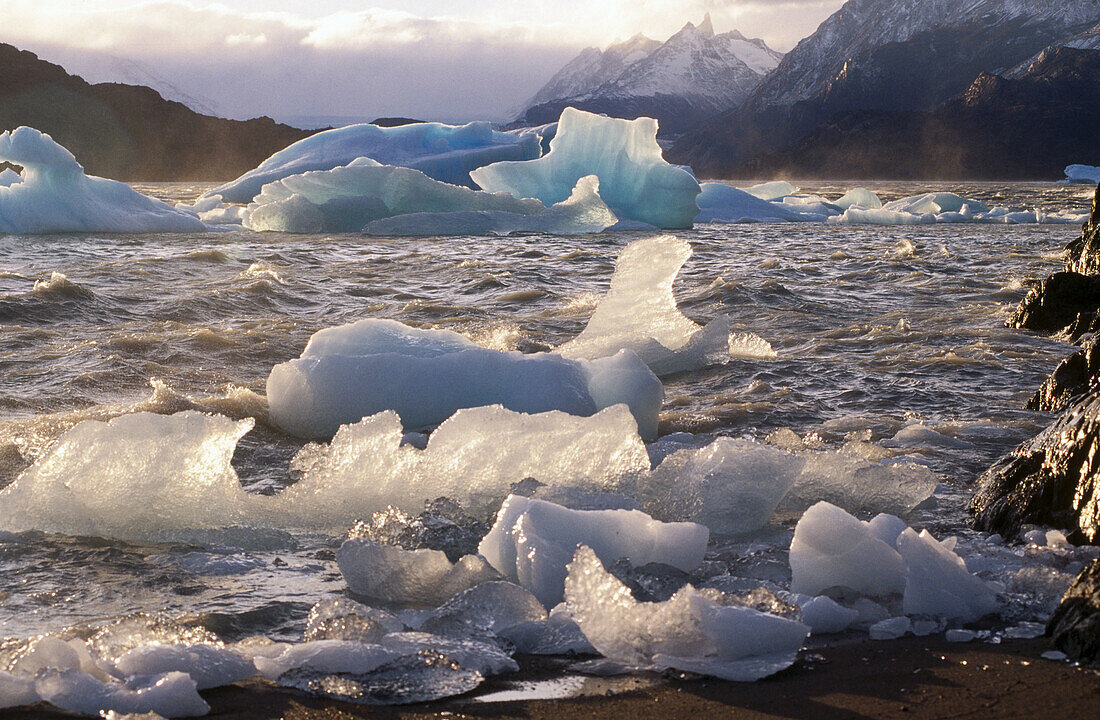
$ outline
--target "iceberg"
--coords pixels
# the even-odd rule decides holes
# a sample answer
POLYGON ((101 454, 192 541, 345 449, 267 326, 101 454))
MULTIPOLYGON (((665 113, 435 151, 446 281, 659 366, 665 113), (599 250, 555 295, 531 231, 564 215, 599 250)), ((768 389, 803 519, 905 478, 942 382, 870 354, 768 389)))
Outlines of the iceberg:
POLYGON ((566 602, 570 612, 593 647, 608 659, 630 667, 658 669, 672 668, 737 681, 755 681, 792 665, 811 628, 796 621, 743 606, 720 604, 720 592, 700 591, 687 584, 665 602, 645 603, 636 601, 623 583, 606 571, 596 553, 582 544, 569 566, 565 586, 566 602))
POLYGON ((18 183, 22 181, 22 176, 10 168, 5 168, 0 174, 0 187, 9 187, 14 184, 18 183))
POLYGON ((942 213, 961 212, 967 207, 973 213, 985 213, 989 211, 988 206, 978 201, 962 197, 956 194, 948 192, 931 192, 920 195, 908 197, 882 204, 882 209, 888 211, 906 213, 914 215, 938 215, 942 213))
POLYGON ((455 211, 495 211, 521 216, 541 212, 544 206, 536 200, 516 198, 506 193, 488 193, 432 179, 419 170, 380 164, 368 158, 359 158, 346 165, 327 170, 315 170, 293 175, 265 184, 243 213, 243 226, 253 230, 304 233, 359 232, 371 221, 405 214, 427 212, 451 213, 455 211))
POLYGON ((448 212, 419 212, 371 221, 362 229, 366 234, 394 236, 488 235, 493 234, 502 235, 522 232, 561 235, 575 235, 599 233, 616 224, 619 220, 598 195, 598 177, 591 175, 580 178, 569 198, 535 214, 521 214, 513 212, 488 210, 471 210, 448 212))
POLYGON ((696 369, 729 360, 731 344, 728 319, 723 314, 703 327, 683 315, 678 308, 672 290, 676 276, 692 253, 690 244, 672 236, 659 236, 632 242, 620 252, 608 292, 601 300, 584 330, 576 337, 558 348, 557 352, 568 358, 593 359, 611 356, 624 349, 632 351, 658 376, 696 369))
POLYGON ((1078 164, 1071 164, 1064 169, 1065 179, 1061 182, 1070 183, 1082 183, 1095 184, 1100 183, 1100 167, 1078 164))
POLYGON ((656 141, 657 123, 651 118, 639 118, 632 121, 603 117, 569 107, 563 110, 549 153, 537 160, 497 162, 473 170, 469 175, 482 189, 492 192, 508 192, 518 197, 537 198, 548 207, 567 198, 579 179, 593 174, 599 178, 600 196, 620 219, 640 222, 663 228, 690 228, 699 210, 695 197, 700 193, 700 185, 690 173, 666 162, 656 141))
POLYGON ((529 590, 549 609, 562 601, 567 564, 571 561, 578 544, 589 546, 596 555, 609 564, 624 557, 637 566, 653 563, 667 564, 687 572, 692 570, 702 562, 709 535, 705 527, 692 523, 662 523, 637 510, 572 510, 550 502, 510 495, 500 509, 495 524, 479 545, 478 552, 506 578, 529 590))
POLYGON ((697 200, 701 212, 695 219, 695 223, 791 222, 801 219, 797 213, 787 208, 781 203, 775 203, 746 191, 719 182, 703 182, 701 186, 701 192, 697 200))
POLYGON ((47 135, 29 127, 23 126, 0 134, 0 162, 8 162, 23 168, 18 182, 9 174, 0 185, 0 234, 42 234, 76 232, 134 233, 169 232, 173 233, 202 232, 207 228, 196 216, 136 192, 126 183, 88 175, 70 152, 47 135))
POLYGON ((249 203, 258 195, 265 184, 310 171, 331 169, 346 165, 359 158, 369 158, 381 164, 415 169, 436 180, 446 183, 472 187, 469 171, 487 164, 505 160, 520 161, 538 158, 541 152, 538 134, 520 135, 493 131, 489 123, 482 121, 459 126, 452 126, 439 123, 423 123, 384 128, 369 124, 361 124, 320 132, 295 143, 269 157, 258 166, 235 180, 210 190, 205 196, 219 195, 228 203, 249 203))
POLYGON ((837 200, 832 203, 843 210, 846 210, 854 206, 866 209, 878 209, 882 207, 882 203, 880 199, 874 192, 862 187, 858 187, 849 190, 837 200))
POLYGON ((300 358, 273 366, 266 385, 272 422, 288 433, 303 437, 329 437, 341 426, 385 410, 396 410, 407 430, 438 424, 460 409, 498 404, 516 412, 535 413, 556 410, 584 417, 621 402, 629 406, 644 439, 656 437, 658 413, 663 399, 662 384, 633 352, 627 351, 593 361, 574 360, 550 353, 526 354, 485 349, 450 331, 422 331, 391 320, 371 319, 321 331, 329 338, 340 337, 340 348, 354 347, 354 355, 348 349, 331 350, 335 341, 308 343, 300 358))
POLYGON ((742 191, 762 200, 769 201, 781 200, 786 197, 798 193, 800 189, 785 181, 770 181, 751 186, 747 188, 743 188, 742 191))

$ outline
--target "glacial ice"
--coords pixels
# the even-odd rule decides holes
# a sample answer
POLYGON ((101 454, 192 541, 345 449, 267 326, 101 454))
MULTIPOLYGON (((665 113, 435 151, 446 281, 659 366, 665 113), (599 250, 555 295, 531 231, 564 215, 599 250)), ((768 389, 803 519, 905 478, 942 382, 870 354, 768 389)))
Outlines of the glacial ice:
POLYGON ((904 636, 912 630, 912 623, 909 617, 903 616, 896 616, 878 622, 872 625, 868 630, 871 639, 878 640, 893 640, 904 636))
POLYGON ((18 183, 22 181, 21 175, 10 168, 5 168, 0 174, 0 187, 9 187, 14 184, 18 183))
POLYGON ((198 694, 194 680, 182 672, 171 672, 161 675, 135 677, 123 682, 105 682, 77 669, 48 669, 39 674, 35 681, 35 691, 41 699, 63 710, 88 715, 97 716, 112 710, 119 713, 142 713, 155 712, 165 718, 194 717, 207 714, 211 708, 198 694))
MULTIPOLYGON (((972 622, 998 608, 996 593, 993 588, 968 570, 965 561, 954 551, 955 539, 939 542, 925 529, 919 534, 895 517, 880 515, 870 522, 862 522, 836 507, 823 502, 809 508, 797 524, 789 555, 792 574, 791 591, 797 593, 816 594, 829 588, 841 587, 870 595, 887 595, 902 593, 902 610, 909 616, 928 616, 972 622)), ((887 634, 884 625, 880 632, 887 634)))
POLYGON ((802 622, 810 627, 813 635, 832 634, 842 632, 858 620, 859 612, 853 609, 844 607, 826 595, 820 595, 808 599, 800 604, 802 622))
POLYGON ((1074 183, 1084 183, 1095 184, 1100 183, 1100 167, 1077 164, 1071 164, 1064 169, 1065 179, 1063 182, 1074 183))
POLYGON ((661 228, 690 228, 699 210, 696 199, 701 187, 691 174, 666 162, 656 141, 657 123, 651 118, 641 118, 631 121, 600 116, 569 107, 562 111, 555 137, 550 144, 550 152, 537 160, 500 162, 486 165, 470 172, 470 176, 482 189, 492 192, 504 191, 519 197, 537 198, 548 207, 567 198, 579 179, 589 174, 599 177, 600 196, 620 219, 642 222, 661 228))
POLYGON ((336 553, 337 564, 350 590, 356 594, 374 600, 398 604, 435 607, 460 592, 481 583, 499 578, 498 573, 477 556, 466 556, 453 564, 442 551, 425 549, 407 550, 393 546, 379 544, 364 538, 352 538, 344 542, 336 553))
POLYGON ((780 503, 781 508, 791 511, 802 511, 820 501, 827 501, 850 512, 869 512, 905 515, 932 495, 939 483, 934 474, 926 466, 905 462, 884 464, 868 461, 842 451, 811 451, 802 452, 806 460, 806 465, 793 486, 780 503))
POLYGON ((38 698, 33 677, 19 677, 0 669, 0 709, 30 704, 36 702, 38 698))
POLYGON ((844 195, 832 203, 844 210, 854 206, 872 210, 882 208, 882 203, 880 199, 874 192, 862 187, 849 189, 844 195))
POLYGON ((883 210, 910 214, 919 216, 928 214, 935 215, 951 212, 964 212, 964 208, 968 208, 971 213, 985 213, 989 211, 989 207, 979 201, 962 197, 956 194, 948 192, 931 192, 915 196, 912 196, 889 202, 882 205, 883 210))
POLYGON ((377 642, 389 632, 399 632, 406 629, 404 623, 393 614, 381 609, 366 606, 345 597, 336 597, 323 599, 311 608, 303 635, 303 641, 328 640, 343 640, 370 643, 377 642))
POLYGON ((781 203, 772 202, 740 189, 719 182, 703 182, 701 186, 701 192, 697 200, 701 212, 695 219, 696 223, 790 222, 800 220, 798 214, 788 209, 781 203))
POLYGON ((751 186, 746 188, 742 188, 743 191, 762 200, 769 201, 781 200, 786 197, 798 193, 799 189, 788 182, 784 181, 770 181, 751 186))
POLYGON ((672 289, 676 276, 691 254, 690 244, 672 236, 659 236, 632 242, 620 252, 609 289, 600 302, 585 328, 579 335, 558 348, 557 352, 568 358, 589 359, 608 357, 624 349, 630 349, 658 376, 696 369, 729 360, 731 344, 728 319, 723 314, 702 327, 683 315, 677 307, 672 289))
POLYGON ((364 320, 322 332, 349 337, 340 344, 355 348, 356 355, 332 353, 309 344, 300 358, 276 365, 268 377, 267 392, 271 418, 284 431, 303 437, 329 437, 342 425, 385 410, 396 410, 406 428, 415 429, 440 423, 459 409, 499 404, 518 412, 535 413, 558 410, 583 417, 620 402, 629 405, 643 437, 655 438, 663 391, 661 383, 633 353, 625 352, 593 362, 579 361, 548 353, 528 355, 482 348, 454 333, 424 331, 383 320, 364 320), (386 341, 375 347, 379 324, 385 327, 386 341))
POLYGON ((582 545, 569 565, 565 586, 565 597, 569 609, 585 636, 602 656, 627 666, 658 669, 673 668, 736 681, 752 681, 772 674, 791 665, 811 629, 802 623, 742 606, 721 604, 717 597, 687 585, 665 602, 643 603, 635 600, 626 586, 605 570, 598 556, 592 549, 582 545))
POLYGON ((182 672, 195 681, 197 689, 201 690, 230 684, 255 676, 257 671, 252 661, 230 650, 206 644, 190 645, 167 645, 147 645, 132 649, 122 656, 115 665, 117 670, 127 676, 162 675, 169 672, 182 672))
POLYGON ((510 494, 501 507, 493 527, 480 544, 479 553, 506 578, 528 589, 549 609, 561 602, 567 567, 578 544, 584 544, 609 564, 624 557, 637 566, 653 563, 667 564, 687 572, 701 563, 709 535, 705 527, 692 523, 662 523, 637 510, 580 511, 570 509, 548 502, 510 494))
POLYGON ((806 463, 805 459, 770 446, 746 440, 720 437, 704 448, 680 450, 667 457, 652 473, 639 482, 639 495, 649 513, 662 520, 687 520, 703 524, 715 533, 733 535, 755 531, 766 524, 782 499, 794 484, 806 463))
POLYGON ((905 584, 905 562, 895 548, 874 536, 868 523, 862 522, 837 507, 826 502, 819 502, 806 511, 796 526, 789 555, 792 575, 791 592, 817 595, 828 588, 843 587, 870 595, 886 595, 903 592, 905 584))
POLYGON ((480 638, 507 637, 512 629, 520 625, 545 622, 548 618, 547 611, 535 596, 520 586, 510 582, 495 580, 482 583, 456 594, 429 614, 418 628, 422 631, 448 637, 467 637, 480 638))
POLYGON ((17 183, 8 175, 4 184, 0 184, 0 234, 37 234, 77 232, 134 233, 157 232, 202 232, 206 227, 195 216, 137 192, 124 183, 87 175, 71 153, 47 135, 29 127, 23 126, 0 135, 0 162, 9 162, 24 168, 20 179, 17 183))
POLYGON ((594 174, 579 179, 568 198, 540 212, 529 214, 489 210, 467 210, 451 212, 421 212, 370 221, 362 230, 369 235, 406 236, 479 235, 521 233, 539 233, 559 235, 575 235, 599 233, 616 224, 619 220, 598 195, 599 181, 594 174))
POLYGON ((436 180, 454 185, 472 186, 469 174, 471 170, 490 163, 507 160, 523 161, 538 158, 541 153, 538 135, 519 135, 493 131, 488 122, 473 122, 463 126, 451 126, 438 123, 423 123, 387 128, 362 124, 324 131, 303 139, 272 155, 255 168, 235 180, 210 190, 206 195, 220 195, 227 203, 250 203, 265 184, 310 171, 331 169, 346 165, 363 156, 382 164, 415 169, 436 180))
POLYGON ((538 213, 543 210, 542 204, 532 199, 520 199, 506 193, 487 193, 433 179, 418 170, 378 163, 363 156, 346 165, 327 170, 313 170, 266 183, 243 213, 243 225, 251 230, 306 233, 359 232, 371 221, 414 213, 451 213, 457 211, 494 211, 523 216, 538 213))

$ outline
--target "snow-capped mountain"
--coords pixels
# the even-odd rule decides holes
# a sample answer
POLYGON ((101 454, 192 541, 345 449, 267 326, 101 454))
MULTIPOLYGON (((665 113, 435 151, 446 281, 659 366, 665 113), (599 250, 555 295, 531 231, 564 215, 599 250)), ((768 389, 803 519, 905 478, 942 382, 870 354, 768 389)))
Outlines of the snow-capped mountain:
POLYGON ((595 48, 586 49, 552 78, 532 99, 519 119, 528 123, 552 122, 566 105, 608 114, 633 117, 642 114, 658 117, 663 129, 682 129, 699 120, 735 106, 745 98, 767 73, 777 66, 783 54, 771 50, 762 40, 746 38, 736 31, 715 35, 709 15, 697 26, 690 22, 662 44, 640 35, 601 51, 595 48))

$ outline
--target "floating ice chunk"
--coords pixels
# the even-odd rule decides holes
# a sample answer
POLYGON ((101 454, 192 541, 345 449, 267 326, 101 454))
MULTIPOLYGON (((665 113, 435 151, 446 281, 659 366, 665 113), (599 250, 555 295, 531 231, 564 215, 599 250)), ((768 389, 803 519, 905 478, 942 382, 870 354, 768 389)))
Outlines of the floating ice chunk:
POLYGON ((671 667, 738 681, 752 681, 771 674, 792 664, 810 629, 801 623, 741 606, 722 606, 688 584, 664 603, 640 603, 632 597, 627 587, 605 570, 596 552, 582 545, 569 565, 565 588, 566 602, 574 618, 594 648, 610 660, 636 667, 671 667))
POLYGON ((880 199, 874 192, 862 187, 858 187, 849 190, 837 200, 832 203, 844 210, 854 206, 866 209, 878 209, 882 207, 882 203, 880 199))
POLYGON ((0 527, 15 531, 31 529, 80 535, 104 535, 126 539, 168 538, 174 530, 185 528, 215 528, 247 523, 259 498, 248 495, 242 488, 230 463, 238 439, 251 429, 254 422, 250 417, 240 421, 189 411, 170 416, 146 413, 119 416, 107 422, 83 421, 65 433, 38 461, 0 492, 0 527))
POLYGON ((683 315, 677 307, 672 288, 676 276, 691 254, 691 247, 687 242, 671 236, 661 236, 636 241, 626 246, 620 253, 609 289, 580 335, 558 348, 558 352, 567 357, 592 359, 610 356, 623 349, 631 349, 659 376, 727 361, 731 352, 727 317, 721 315, 703 327, 683 315))
POLYGON ((257 167, 233 181, 213 189, 206 195, 220 195, 228 203, 250 203, 265 184, 309 171, 328 170, 347 165, 358 158, 365 157, 386 165, 406 167, 419 170, 429 177, 447 183, 472 187, 468 173, 476 167, 503 160, 527 160, 538 158, 541 152, 537 135, 518 135, 492 131, 489 122, 473 122, 462 126, 451 126, 438 123, 424 123, 388 128, 365 124, 354 125, 318 133, 295 143, 269 157, 257 167))
POLYGON ((934 474, 925 466, 904 462, 885 464, 872 463, 844 452, 828 451, 805 451, 806 463, 794 486, 781 503, 781 507, 790 510, 802 510, 823 499, 850 512, 884 512, 903 516, 932 495, 939 483, 934 474))
POLYGON ((771 181, 751 186, 741 190, 762 200, 769 201, 780 200, 788 196, 796 194, 800 189, 785 181, 771 181))
POLYGON ((796 526, 790 550, 790 562, 792 574, 791 588, 792 592, 816 595, 829 588, 842 587, 872 595, 884 595, 902 592, 906 585, 906 563, 896 549, 874 536, 869 526, 835 506, 825 502, 819 502, 806 511, 796 526))
POLYGON ((882 210, 904 213, 921 216, 928 214, 936 215, 949 212, 960 212, 965 207, 976 213, 985 213, 989 211, 988 206, 976 200, 965 198, 951 192, 932 192, 908 197, 882 204, 882 210))
POLYGON ((906 564, 906 577, 903 600, 903 610, 910 615, 923 614, 968 622, 973 621, 995 610, 997 606, 996 593, 983 581, 969 572, 964 561, 953 550, 954 543, 939 542, 925 530, 918 534, 910 528, 898 536, 897 547, 906 564))
POLYGON ((688 520, 706 525, 715 534, 741 534, 755 531, 766 524, 803 469, 805 459, 770 446, 746 440, 723 437, 700 449, 684 449, 670 455, 647 477, 640 481, 639 494, 647 511, 661 520, 688 520))
POLYGON ((424 452, 400 444, 400 422, 391 411, 340 429, 329 447, 316 450, 311 457, 300 462, 305 477, 271 501, 281 504, 281 513, 302 527, 325 527, 342 520, 345 527, 356 519, 392 505, 414 513, 435 497, 447 496, 478 514, 496 508, 513 484, 530 476, 544 483, 593 491, 616 491, 632 489, 637 477, 649 470, 649 460, 631 415, 625 406, 615 406, 586 419, 558 413, 525 415, 494 407, 461 410, 435 430, 424 452))
MULTIPOLYGON (((48 668, 56 668, 65 669, 69 668, 82 669, 81 658, 73 644, 84 644, 79 640, 68 642, 54 636, 46 635, 32 641, 14 657, 6 669, 16 676, 33 677, 41 670, 48 668)), ((87 651, 84 647, 84 654, 87 655, 87 651)))
POLYGON ((811 598, 799 606, 802 612, 802 622, 810 627, 814 636, 818 635, 838 633, 846 629, 856 622, 860 613, 854 609, 843 607, 827 596, 822 595, 811 598))
POLYGON ((1061 182, 1076 183, 1084 183, 1095 184, 1100 183, 1100 167, 1077 164, 1073 164, 1066 167, 1064 171, 1065 179, 1061 182))
POLYGON ((618 218, 637 221, 664 228, 689 228, 699 211, 696 198, 700 191, 700 185, 691 174, 666 162, 656 141, 657 122, 650 118, 639 118, 632 121, 603 117, 569 107, 563 110, 549 153, 540 159, 523 162, 499 162, 473 170, 469 176, 483 189, 492 192, 506 191, 518 197, 536 198, 549 206, 566 199, 580 178, 595 174, 599 179, 600 195, 618 218))
POLYGON ((264 185, 244 213, 244 226, 252 230, 306 233, 331 232, 359 232, 367 224, 376 220, 413 213, 451 213, 457 211, 496 211, 521 216, 542 212, 544 206, 536 200, 520 199, 506 193, 486 193, 432 179, 419 170, 380 164, 366 157, 330 170, 316 170, 290 176, 264 185))
POLYGON ((505 234, 524 232, 563 235, 575 235, 599 233, 616 224, 619 220, 598 194, 598 178, 592 174, 579 179, 570 197, 534 214, 487 210, 470 210, 451 212, 421 212, 370 221, 362 230, 371 235, 408 236, 474 235, 505 234))
POLYGON ((210 645, 152 645, 136 648, 124 654, 116 664, 117 670, 127 676, 159 675, 174 671, 184 673, 195 681, 197 689, 206 689, 234 683, 255 676, 257 671, 252 661, 230 650, 210 645))
POLYGON ((141 713, 154 712, 166 718, 205 716, 211 708, 198 694, 194 680, 182 672, 170 672, 163 675, 136 677, 124 682, 103 682, 82 671, 73 669, 42 671, 35 681, 35 690, 41 699, 63 710, 88 715, 99 716, 109 711, 121 713, 141 713))
POLYGON ((974 445, 970 442, 945 435, 919 423, 915 423, 900 429, 893 438, 882 442, 883 447, 899 448, 922 447, 940 447, 962 449, 973 449, 974 445))
POLYGON ((689 572, 702 561, 709 535, 705 527, 692 523, 662 523, 637 510, 580 511, 568 509, 549 502, 512 495, 506 499, 498 514, 496 522, 479 547, 479 553, 504 576, 528 589, 548 608, 561 602, 566 569, 578 544, 585 544, 609 564, 624 557, 635 565, 662 563, 689 572))
POLYGON ((653 437, 664 392, 660 382, 631 351, 595 362, 576 361, 551 353, 526 354, 483 349, 466 340, 466 348, 458 350, 458 336, 397 326, 391 321, 366 320, 325 331, 334 339, 324 344, 355 348, 356 355, 331 353, 324 347, 308 346, 302 357, 276 365, 268 377, 267 392, 272 420, 285 431, 304 437, 330 437, 339 426, 385 410, 396 410, 407 429, 442 423, 458 409, 500 404, 516 412, 535 413, 557 410, 584 417, 621 402, 630 406, 643 437, 653 437), (381 321, 386 332, 376 330, 381 321), (384 336, 384 341, 375 345, 376 339, 384 336))
POLYGON ((907 617, 901 616, 886 619, 873 624, 868 631, 871 639, 878 640, 893 640, 902 637, 912 630, 912 625, 911 620, 907 617))
POLYGON ((22 181, 22 176, 10 168, 5 168, 0 174, 0 187, 9 187, 22 181))
POLYGON ((850 206, 840 215, 830 216, 827 221, 834 224, 910 225, 927 224, 933 224, 937 221, 935 214, 915 214, 885 209, 864 209, 857 206, 850 206))
POLYGON ((478 347, 464 336, 451 330, 422 328, 414 330, 405 324, 389 319, 368 319, 345 325, 321 329, 312 335, 300 357, 315 357, 329 355, 368 355, 393 353, 420 358, 430 358, 478 347))
POLYGON ((509 630, 520 624, 545 621, 548 613, 536 597, 525 589, 510 582, 492 581, 483 583, 459 593, 428 615, 419 629, 437 635, 455 637, 482 637, 507 636, 509 630))
POLYGON ((206 227, 195 216, 137 192, 124 183, 87 175, 71 153, 44 134, 32 128, 24 126, 0 135, 0 162, 9 162, 23 167, 21 181, 0 185, 0 234, 32 234, 78 232, 140 233, 149 232, 202 232, 206 227))
POLYGON ((372 599, 408 605, 436 606, 458 593, 482 582, 497 579, 498 573, 476 556, 467 556, 452 564, 442 551, 424 549, 410 550, 379 544, 364 538, 353 538, 344 542, 336 553, 337 564, 350 590, 358 595, 372 599))
POLYGON ((749 192, 719 182, 703 182, 701 186, 701 193, 697 200, 700 210, 695 223, 791 222, 799 220, 799 215, 779 203, 769 201, 749 192))
POLYGON ((35 689, 35 682, 33 677, 20 677, 7 672, 0 670, 0 709, 30 704, 38 701, 38 695, 35 689))

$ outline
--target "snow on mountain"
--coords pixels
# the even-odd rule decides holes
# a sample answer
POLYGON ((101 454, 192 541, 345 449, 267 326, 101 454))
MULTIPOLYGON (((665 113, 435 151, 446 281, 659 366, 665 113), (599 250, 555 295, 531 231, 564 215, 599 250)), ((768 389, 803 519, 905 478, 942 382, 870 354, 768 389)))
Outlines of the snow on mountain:
POLYGON ((614 44, 603 50, 593 47, 587 48, 555 74, 525 106, 532 106, 559 99, 581 96, 620 76, 626 68, 648 56, 663 44, 640 34, 623 42, 614 44))

